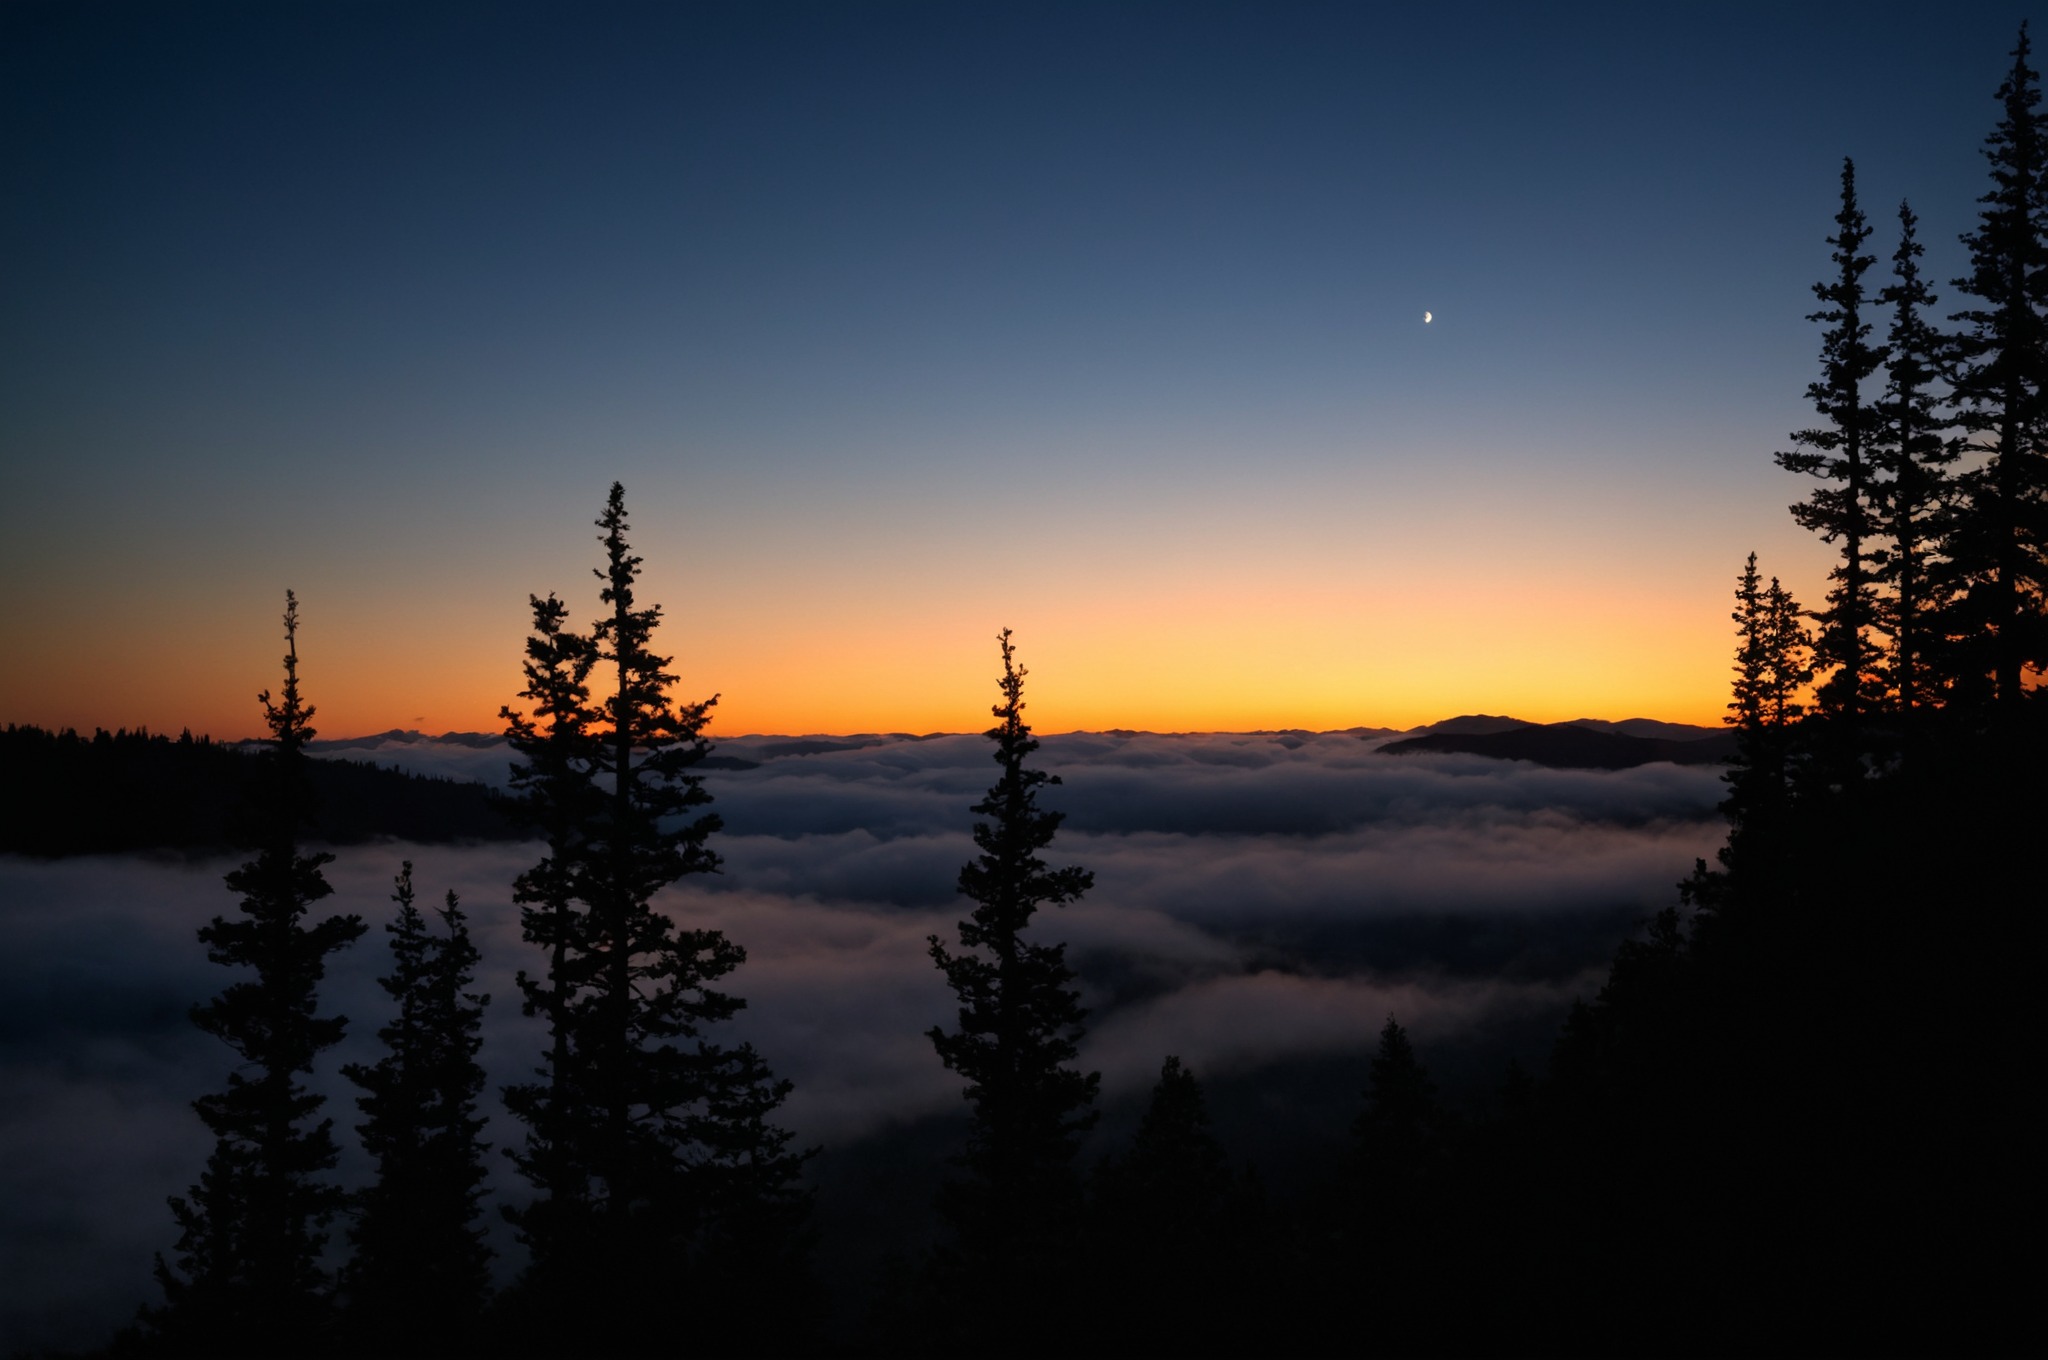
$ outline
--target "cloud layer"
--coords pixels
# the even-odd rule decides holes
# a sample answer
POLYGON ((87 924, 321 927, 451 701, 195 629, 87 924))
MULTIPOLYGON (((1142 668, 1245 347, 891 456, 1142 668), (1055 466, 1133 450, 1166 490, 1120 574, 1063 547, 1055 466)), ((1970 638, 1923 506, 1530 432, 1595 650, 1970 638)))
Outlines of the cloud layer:
MULTIPOLYGON (((1658 765, 1614 773, 1559 771, 1469 757, 1388 757, 1354 733, 1166 736, 1112 733, 1049 737, 1038 760, 1064 779, 1044 800, 1069 814, 1051 858, 1093 869, 1096 887, 1079 903, 1042 918, 1041 931, 1067 942, 1092 1016, 1083 1055, 1112 1101, 1142 1092, 1169 1051, 1210 1077, 1247 1077, 1275 1064, 1364 1056, 1387 1013, 1397 1014, 1427 1049, 1510 1023, 1540 1030, 1588 983, 1629 922, 1673 900, 1672 884, 1722 839, 1715 772, 1658 765)), ((0 1346, 94 1343, 153 1293, 148 1259, 171 1242, 164 1199, 194 1179, 208 1144, 188 1101, 222 1081, 229 1056, 185 1017, 228 976, 207 963, 192 931, 237 904, 220 883, 233 861, 123 858, 42 863, 0 858, 0 906, 12 943, 0 968, 0 1346)), ((734 987, 750 1004, 734 1027, 797 1084, 785 1117, 806 1141, 839 1145, 959 1108, 959 1084, 938 1065, 923 1031, 952 1021, 952 999, 926 954, 928 935, 949 936, 967 904, 952 886, 972 850, 969 809, 996 772, 981 737, 879 738, 855 748, 777 755, 775 738, 722 744, 759 767, 711 773, 725 872, 667 891, 661 905, 686 925, 721 927, 750 953, 734 987)), ((483 1057, 495 1087, 527 1078, 539 1046, 535 1024, 518 1016, 512 973, 535 962, 519 937, 508 885, 538 849, 515 843, 476 847, 354 846, 330 866, 333 910, 360 913, 374 930, 332 966, 322 1005, 352 1017, 350 1037, 318 1076, 345 1141, 344 1177, 367 1173, 347 1131, 357 1117, 339 1065, 374 1058, 391 875, 410 857, 423 895, 457 889, 471 912, 493 1001, 483 1057)), ((502 778, 504 751, 422 743, 346 753, 422 770, 502 778)), ((488 1134, 502 1149, 521 1133, 494 1105, 488 1134)), ((522 1187, 501 1167, 493 1190, 515 1198, 522 1187)))

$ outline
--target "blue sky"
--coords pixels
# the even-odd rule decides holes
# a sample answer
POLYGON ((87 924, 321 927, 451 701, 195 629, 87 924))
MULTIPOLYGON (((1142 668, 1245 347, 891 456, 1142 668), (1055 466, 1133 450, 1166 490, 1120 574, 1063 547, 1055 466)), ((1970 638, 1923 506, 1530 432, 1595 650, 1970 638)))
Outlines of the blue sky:
POLYGON ((0 412, 0 566, 22 605, 18 647, 0 666, 0 718, 227 728, 274 668, 276 604, 288 584, 302 596, 336 731, 483 726, 510 693, 528 591, 581 592, 603 488, 622 478, 694 691, 720 690, 739 728, 972 726, 1004 622, 1062 679, 1053 725, 1336 725, 1436 718, 1459 706, 1629 705, 1615 673, 1640 669, 1638 711, 1702 721, 1721 702, 1727 590, 1751 548, 1813 598, 1826 558, 1783 514, 1805 488, 1772 467, 1816 364, 1811 307, 1846 153, 1887 258, 1898 198, 1913 198, 1938 282, 1957 274, 2020 8, 1523 6, 925 5, 402 6, 350 5, 11 5, 0 19, 0 412), (1218 678, 1182 703, 1153 657, 1176 649, 1218 678), (846 659, 833 686, 790 678, 819 648, 846 659), (1532 610, 1617 622, 1544 634, 1518 622, 1532 610))

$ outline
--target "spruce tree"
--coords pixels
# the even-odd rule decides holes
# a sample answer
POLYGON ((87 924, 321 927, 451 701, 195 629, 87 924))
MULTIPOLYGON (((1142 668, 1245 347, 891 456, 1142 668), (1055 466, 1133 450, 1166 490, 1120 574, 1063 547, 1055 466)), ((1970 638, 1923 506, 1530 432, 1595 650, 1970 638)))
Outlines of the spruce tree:
POLYGON ((1991 697, 2008 710, 2020 704, 2025 688, 2024 672, 2048 662, 2048 632, 2043 629, 2043 595, 2048 583, 2048 359, 2048 126, 2044 126, 2037 72, 2028 63, 2031 45, 2023 22, 2009 72, 1997 93, 2004 114, 1984 145, 1994 187, 1983 197, 1978 229, 1962 238, 1970 253, 1970 271, 1952 285, 1982 304, 1953 315, 1963 329, 1952 338, 1951 397, 1970 452, 1981 460, 1961 476, 1965 512, 1957 517, 1947 550, 1966 586, 1960 633, 1975 642, 1975 658, 1961 667, 1970 678, 1966 698, 1991 697))
POLYGON ((1728 840, 1717 853, 1718 868, 1710 870, 1703 859, 1679 886, 1682 900, 1697 910, 1694 931, 1724 937, 1730 908, 1748 916, 1745 906, 1784 889, 1783 865, 1795 849, 1786 838, 1786 821, 1801 758, 1799 721, 1805 710, 1800 696, 1812 679, 1811 642, 1796 601, 1774 576, 1765 586, 1751 552, 1737 583, 1737 641, 1731 699, 1724 721, 1736 730, 1736 750, 1725 777, 1729 793, 1719 806, 1731 824, 1728 840))
POLYGON ((1765 587, 1752 552, 1737 583, 1737 609, 1731 617, 1737 626, 1738 643, 1732 695, 1725 721, 1736 729, 1737 751, 1727 779, 1731 793, 1721 809, 1729 815, 1733 829, 1731 845, 1739 844, 1745 830, 1774 821, 1790 794, 1795 726, 1805 710, 1800 696, 1813 677, 1812 646, 1797 603, 1774 576, 1765 587))
POLYGON ((524 939, 542 948, 548 964, 542 975, 517 972, 524 1016, 544 1018, 550 1042, 536 1082, 510 1086, 503 1092, 508 1111, 527 1126, 526 1139, 508 1153, 538 1194, 531 1203, 505 1210, 542 1273, 557 1259, 574 1262, 583 1255, 581 1235, 588 1227, 589 1166, 583 1130, 593 1121, 579 1067, 570 1005, 587 973, 587 842, 601 798, 593 778, 599 738, 590 704, 589 677, 598 657, 592 640, 567 628, 568 608, 551 593, 546 599, 529 596, 534 626, 525 648, 523 697, 534 705, 532 717, 508 707, 501 709, 508 743, 520 758, 511 765, 509 814, 542 837, 547 854, 513 882, 524 939))
POLYGON ((470 991, 479 957, 455 892, 447 893, 437 934, 415 904, 410 860, 395 880, 396 916, 387 926, 394 970, 379 982, 397 1005, 397 1016, 378 1032, 385 1053, 374 1065, 350 1064, 342 1072, 366 1093, 356 1102, 367 1118, 357 1131, 376 1168, 375 1182, 359 1195, 351 1239, 356 1251, 343 1277, 355 1341, 380 1352, 448 1353, 472 1338, 488 1292, 488 1256, 477 1221, 485 1174, 479 1137, 485 1121, 476 1111, 485 1076, 476 1060, 487 997, 470 991))
POLYGON ((717 1065, 706 1045, 676 1046, 736 1013, 744 1003, 711 987, 745 960, 744 951, 715 930, 682 930, 651 906, 654 893, 688 874, 717 872, 719 859, 706 843, 721 821, 702 809, 711 800, 692 768, 710 751, 701 731, 716 700, 678 706, 669 695, 677 679, 650 645, 661 610, 637 607, 635 588, 641 562, 629 549, 622 487, 615 483, 599 523, 606 552, 601 599, 611 610, 593 629, 599 664, 609 668, 613 680, 597 711, 604 730, 593 766, 601 795, 590 831, 584 947, 590 976, 571 1006, 594 1129, 589 1131, 595 1205, 611 1245, 630 1244, 640 1260, 677 1259, 700 1210, 684 1157, 693 1141, 688 1124, 712 1089, 717 1065))
POLYGON ((1737 583, 1737 608, 1730 618, 1737 624, 1738 645, 1728 715, 1723 719, 1741 734, 1784 733, 1806 713, 1801 696, 1814 677, 1814 643, 1805 626, 1803 613, 1795 600, 1775 576, 1763 585, 1754 553, 1750 553, 1737 583))
POLYGON ((1889 545, 1874 556, 1876 581, 1890 593, 1879 604, 1879 623, 1891 637, 1888 676, 1893 703, 1909 715, 1940 694, 1938 672, 1929 668, 1943 635, 1940 545, 1950 496, 1946 468, 1957 456, 1944 434, 1934 389, 1941 370, 1943 341, 1924 315, 1937 299, 1918 272, 1923 248, 1916 239, 1916 218, 1907 202, 1900 203, 1900 241, 1893 257, 1895 282, 1881 292, 1878 301, 1894 309, 1887 339, 1886 387, 1877 407, 1880 427, 1872 452, 1872 465, 1881 475, 1879 500, 1889 545))
POLYGON ((223 1091, 200 1098, 193 1106, 217 1140, 200 1180, 187 1195, 169 1200, 179 1230, 175 1267, 158 1256, 155 1270, 167 1301, 146 1318, 168 1349, 214 1355, 285 1355, 318 1351, 329 1335, 332 1313, 330 1281, 321 1261, 326 1224, 345 1203, 344 1192, 326 1177, 338 1158, 329 1120, 318 1117, 325 1099, 301 1083, 321 1052, 341 1041, 347 1019, 314 1013, 327 956, 356 940, 366 929, 358 916, 338 915, 308 923, 307 911, 332 891, 322 872, 332 855, 301 853, 300 837, 313 818, 307 767, 314 709, 301 698, 297 673, 295 595, 288 591, 283 619, 287 647, 281 696, 259 695, 269 730, 260 795, 251 811, 257 854, 224 880, 243 899, 239 918, 216 917, 197 933, 213 963, 249 971, 191 1014, 198 1027, 226 1043, 239 1060, 223 1091))
POLYGON ((772 1122, 793 1084, 778 1078, 749 1043, 721 1051, 701 1118, 692 1129, 697 1145, 694 1174, 701 1180, 702 1223, 696 1235, 695 1273, 703 1296, 720 1301, 696 1333, 701 1348, 713 1354, 780 1355, 805 1352, 823 1315, 823 1293, 811 1266, 813 1191, 801 1182, 805 1166, 817 1149, 795 1150, 793 1133, 772 1122))
POLYGON ((553 1032, 539 1082, 507 1091, 508 1108, 529 1125, 529 1142, 516 1158, 540 1195, 516 1220, 534 1253, 520 1306, 550 1344, 612 1350, 675 1337, 673 1322, 646 1308, 648 1298, 691 1288, 693 1274, 707 1273, 706 1242, 758 1211, 748 1228, 789 1219, 800 1158, 787 1151, 788 1135, 767 1120, 788 1090, 750 1049, 721 1048, 706 1035, 745 1004, 714 986, 744 961, 745 952, 718 931, 683 929, 653 907, 653 895, 686 875, 717 871, 720 862, 707 841, 720 825, 695 767, 710 750, 702 732, 714 701, 677 704, 669 659, 651 650, 661 611, 635 598, 642 560, 630 551, 623 487, 615 482, 600 519, 604 613, 586 639, 568 634, 559 605, 536 601, 526 690, 542 720, 507 719, 526 759, 521 787, 530 819, 550 829, 550 857, 521 880, 528 938, 549 951, 549 979, 521 982, 529 1010, 549 1016, 553 1032), (592 674, 608 675, 608 691, 594 701, 581 697, 592 674), (751 1202, 736 1186, 762 1192, 751 1202))
POLYGON ((1871 453, 1878 429, 1878 412, 1864 399, 1863 386, 1885 358, 1882 349, 1868 343, 1871 326, 1864 318, 1865 291, 1863 276, 1875 259, 1861 252, 1870 232, 1856 198, 1853 162, 1845 158, 1841 176, 1841 204, 1830 244, 1835 276, 1812 287, 1824 306, 1807 319, 1825 324, 1821 350, 1821 377, 1808 385, 1807 394, 1824 423, 1792 434, 1798 449, 1775 455, 1782 468, 1818 478, 1824 483, 1790 510, 1799 524, 1842 546, 1816 646, 1817 659, 1828 673, 1817 696, 1823 712, 1853 731, 1865 711, 1879 698, 1876 649, 1869 633, 1876 617, 1870 562, 1876 530, 1871 453))
POLYGON ((1124 1156, 1107 1160, 1096 1171, 1093 1184, 1098 1232, 1119 1246, 1112 1254, 1133 1259, 1179 1258, 1210 1250, 1223 1228, 1223 1211, 1234 1182, 1226 1156, 1212 1133, 1205 1097, 1195 1077, 1174 1055, 1164 1062, 1132 1144, 1124 1156))
POLYGON ((1176 1056, 1165 1060, 1128 1151, 1099 1164, 1092 1179, 1091 1234, 1095 1314, 1110 1328, 1104 1351, 1183 1354, 1223 1348, 1227 1335, 1212 1312, 1186 1310, 1185 1300, 1244 1292, 1254 1244, 1238 1183, 1214 1134, 1200 1083, 1176 1056))
POLYGON ((1447 1118, 1437 1099, 1437 1089, 1416 1056, 1405 1031, 1390 1014, 1381 1032, 1364 1091, 1364 1108, 1354 1123, 1354 1167, 1348 1259, 1372 1281, 1376 1292, 1375 1332, 1391 1352, 1409 1355, 1424 1347, 1442 1325, 1437 1308, 1445 1282, 1434 1262, 1460 1238, 1447 1217, 1452 1200, 1446 1169, 1450 1151, 1447 1118))
POLYGON ((1390 1015, 1380 1034, 1364 1091, 1365 1107, 1353 1125, 1370 1190, 1397 1202, 1405 1201, 1427 1175, 1442 1149, 1443 1113, 1437 1102, 1435 1086, 1415 1055, 1405 1029, 1390 1015))
POLYGON ((1063 943, 1037 943, 1024 935, 1040 906, 1065 906, 1089 890, 1094 875, 1081 867, 1050 868, 1040 854, 1053 840, 1064 814, 1039 807, 1038 791, 1060 780, 1025 763, 1039 745, 1023 718, 1025 669, 1016 665, 1010 629, 998 638, 1003 665, 996 725, 987 731, 1002 774, 972 811, 981 818, 972 832, 981 854, 959 872, 958 891, 976 903, 969 919, 960 922, 958 950, 931 935, 928 951, 958 999, 956 1028, 928 1031, 943 1065, 964 1078, 972 1114, 962 1171, 943 1191, 940 1206, 955 1235, 965 1273, 959 1292, 976 1307, 1013 1312, 1066 1267, 1078 1222, 1081 1186, 1074 1164, 1080 1137, 1091 1125, 1099 1075, 1073 1068, 1084 1017, 1063 943))

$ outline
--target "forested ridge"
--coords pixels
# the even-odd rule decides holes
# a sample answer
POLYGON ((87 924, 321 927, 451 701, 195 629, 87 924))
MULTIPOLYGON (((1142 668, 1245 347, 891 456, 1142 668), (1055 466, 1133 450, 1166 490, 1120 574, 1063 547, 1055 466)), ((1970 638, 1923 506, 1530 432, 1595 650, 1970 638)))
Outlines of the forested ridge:
MULTIPOLYGON (((1836 551, 1825 600, 1806 608, 1751 555, 1735 578, 1726 847, 1673 886, 1672 902, 1618 948, 1603 987, 1570 1010, 1542 1071, 1503 1070, 1490 1100, 1448 1099, 1398 1015, 1360 1041, 1341 1153, 1275 1187, 1216 1138, 1200 1073, 1167 1052, 1133 1136, 1090 1165, 1082 1150, 1099 1117, 1099 1076, 1076 1065, 1089 1020, 1054 914, 1089 910, 1094 874, 1059 857, 1059 777, 1037 767, 1018 647, 1001 631, 989 790, 971 809, 974 851, 957 876, 967 915, 927 949, 956 1006, 928 1035, 932 1060, 959 1078, 964 1118, 924 1246, 842 1279, 820 1273, 809 1150, 778 1121, 790 1084, 725 1026, 744 1006, 745 941, 671 920, 656 903, 666 886, 720 869, 718 814, 702 781, 713 705, 678 699, 616 482, 600 516, 599 613, 585 629, 555 595, 532 597, 522 692, 501 714, 516 758, 507 813, 539 856, 509 887, 529 950, 513 997, 480 996, 462 903, 420 911, 408 864, 394 874, 383 1060, 349 1068, 375 1182, 358 1193, 336 1185, 337 1117, 305 1083, 346 1023, 317 1013, 324 962, 368 930, 351 912, 317 917, 328 856, 304 845, 318 798, 312 709, 298 687, 298 601, 287 592, 284 674, 242 839, 254 856, 226 879, 241 906, 199 932, 212 960, 239 970, 192 1018, 236 1051, 237 1068, 194 1105, 216 1144, 193 1189, 171 1201, 175 1242, 157 1267, 164 1295, 112 1349, 143 1354, 1451 1354, 2006 1353, 2038 1349, 2048 1069, 2038 969, 2045 940, 2038 856, 2048 791, 2048 128, 2023 26, 1984 150, 1991 174, 1945 326, 1904 204, 1885 276, 1846 161, 1818 299, 1814 419, 1776 458, 1808 491, 1791 513, 1836 551), (483 1136, 476 1034, 487 1007, 508 1004, 540 1023, 531 1079, 503 1092, 515 1124, 483 1136), (493 1293, 479 1222, 487 1211, 509 1218, 527 1255, 509 1287, 493 1293), (510 1156, 530 1193, 493 1206, 478 1191, 483 1156, 510 1156)), ((10 729, 8 741, 241 760, 207 744, 131 736, 88 742, 10 729)))
MULTIPOLYGON (((223 851, 247 844, 250 833, 248 802, 261 781, 257 756, 240 743, 222 743, 185 731, 175 738, 141 729, 97 730, 91 735, 10 724, 0 735, 0 781, 10 813, 0 820, 0 852, 47 857, 146 850, 223 851)), ((317 835, 332 845, 356 844, 382 836, 422 843, 510 838, 519 834, 482 785, 396 770, 364 760, 326 758, 310 762, 307 774, 318 808, 317 835)))

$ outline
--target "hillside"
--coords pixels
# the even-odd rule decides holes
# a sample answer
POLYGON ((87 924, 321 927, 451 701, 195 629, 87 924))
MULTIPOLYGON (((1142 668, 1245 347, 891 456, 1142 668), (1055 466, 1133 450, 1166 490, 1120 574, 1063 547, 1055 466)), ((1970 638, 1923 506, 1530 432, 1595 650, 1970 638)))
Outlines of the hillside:
MULTIPOLYGON (((1735 754, 1734 734, 1706 731, 1705 735, 1684 738, 1632 735, 1617 729, 1623 724, 1602 724, 1611 730, 1599 730, 1583 722, 1526 724, 1503 730, 1479 730, 1453 726, 1457 719, 1421 736, 1394 741, 1378 749, 1384 754, 1457 753, 1531 762, 1553 768, 1617 770, 1663 761, 1681 764, 1723 764, 1735 754)), ((1686 730, 1674 724, 1648 724, 1656 728, 1686 730)))
MULTIPOLYGON (((80 733, 10 725, 0 735, 0 852, 49 857, 148 850, 219 851, 242 845, 241 826, 258 766, 255 746, 228 745, 186 733, 177 738, 140 731, 80 733)), ((513 839, 519 834, 493 805, 485 786, 385 768, 362 761, 330 758, 308 762, 319 812, 309 838, 331 844, 352 844, 387 836, 421 843, 513 839)))

